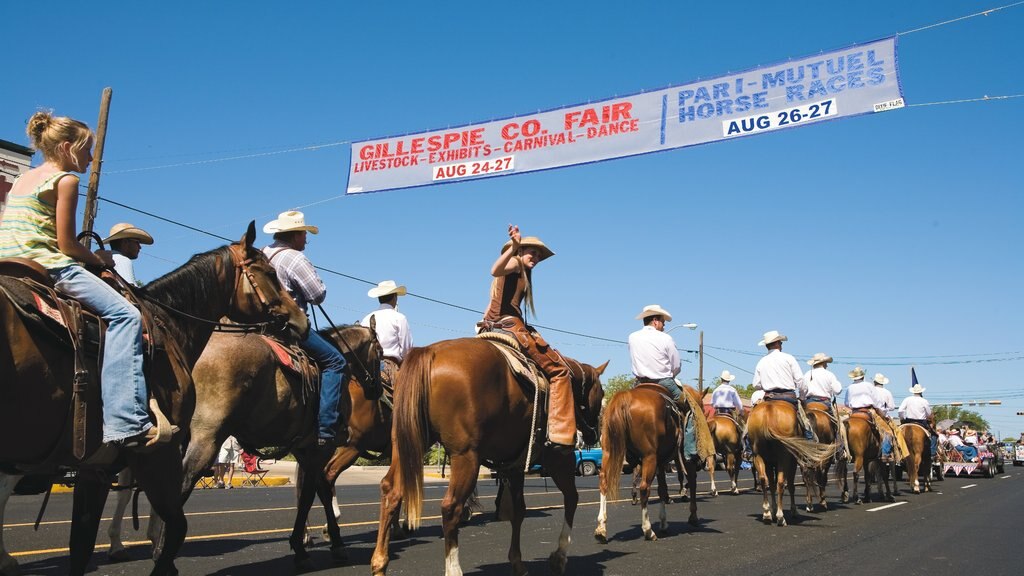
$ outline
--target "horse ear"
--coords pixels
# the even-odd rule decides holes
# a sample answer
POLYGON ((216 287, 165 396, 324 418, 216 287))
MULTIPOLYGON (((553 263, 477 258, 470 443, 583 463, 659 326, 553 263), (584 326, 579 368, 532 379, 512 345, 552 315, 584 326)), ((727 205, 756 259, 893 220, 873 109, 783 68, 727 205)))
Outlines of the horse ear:
POLYGON ((376 321, 375 314, 370 316, 369 328, 375 335, 376 333, 376 321))
POLYGON ((595 368, 599 376, 603 374, 605 371, 610 361, 611 360, 607 361, 601 365, 595 368))
POLYGON ((240 243, 245 249, 247 251, 252 248, 255 240, 256 235, 255 224, 254 220, 249 223, 247 230, 245 234, 240 241, 240 243))

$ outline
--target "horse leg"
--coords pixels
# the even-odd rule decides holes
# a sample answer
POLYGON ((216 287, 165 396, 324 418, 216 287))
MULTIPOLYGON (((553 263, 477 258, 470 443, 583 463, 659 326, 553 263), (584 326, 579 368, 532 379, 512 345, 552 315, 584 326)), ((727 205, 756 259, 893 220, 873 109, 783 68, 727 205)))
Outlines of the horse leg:
POLYGON ((642 468, 640 464, 638 464, 633 468, 631 495, 631 502, 634 506, 639 503, 638 486, 640 481, 642 468))
POLYGON ((641 527, 646 540, 657 541, 657 535, 652 531, 648 510, 648 504, 650 492, 650 486, 654 476, 654 471, 656 467, 656 455, 646 455, 643 459, 641 466, 641 477, 638 489, 641 509, 641 527))
POLYGON ((677 472, 677 477, 680 485, 679 494, 681 497, 681 501, 686 502, 688 497, 686 491, 686 475, 685 468, 680 455, 677 451, 674 458, 674 462, 677 472))
POLYGON ((762 520, 769 523, 772 521, 771 502, 769 499, 769 491, 770 487, 767 476, 766 465, 763 458, 759 455, 754 455, 754 464, 755 478, 760 484, 763 497, 762 510, 762 520))
POLYGON ((299 481, 299 492, 296 516, 292 532, 289 538, 289 544, 294 554, 293 562, 296 567, 305 570, 313 569, 312 562, 304 544, 306 531, 306 523, 313 501, 317 494, 317 483, 319 479, 321 467, 315 467, 310 460, 315 459, 310 452, 297 452, 296 457, 303 472, 299 481), (309 470, 315 470, 318 472, 310 474, 309 470))
POLYGON ((664 466, 659 465, 657 469, 658 493, 660 503, 659 512, 659 524, 658 531, 664 534, 667 532, 668 527, 666 506, 669 501, 669 494, 664 466))
MULTIPOLYGON (((323 506, 326 517, 326 527, 331 544, 331 552, 332 560, 336 563, 344 563, 348 561, 348 556, 342 540, 335 510, 336 502, 334 486, 330 484, 324 476, 319 475, 316 484, 316 491, 323 506)), ((303 522, 303 528, 305 525, 305 518, 303 522)))
POLYGON ((715 478, 717 458, 717 454, 713 454, 707 458, 707 468, 709 472, 711 485, 710 494, 713 497, 717 497, 718 493, 715 478))
POLYGON ((801 474, 804 481, 806 492, 806 501, 805 510, 809 513, 814 513, 814 502, 817 498, 817 490, 816 469, 812 469, 801 467, 801 474))
POLYGON ((386 572, 389 560, 388 551, 391 538, 389 527, 397 523, 401 502, 403 495, 400 483, 396 481, 396 471, 400 474, 397 451, 393 447, 392 459, 390 468, 380 483, 381 497, 378 532, 374 552, 371 558, 371 572, 373 576, 383 576, 386 572))
POLYGON ((116 493, 116 502, 115 509, 111 523, 108 529, 108 535, 110 542, 110 548, 108 552, 108 561, 113 562, 123 562, 131 559, 124 545, 121 537, 125 512, 132 495, 131 485, 132 481, 131 469, 126 467, 118 474, 118 489, 116 493))
POLYGON ((513 576, 522 576, 527 573, 526 568, 522 561, 521 552, 521 526, 525 518, 526 508, 524 493, 524 475, 518 471, 514 471, 508 477, 506 498, 511 498, 512 508, 511 526, 512 530, 512 536, 508 556, 513 576))
MULTIPOLYGON (((612 481, 619 481, 615 474, 609 472, 608 467, 602 467, 599 472, 599 488, 600 496, 599 511, 597 519, 597 526, 594 533, 595 539, 602 544, 608 544, 606 524, 607 520, 607 496, 609 488, 608 483, 612 481)), ((2 545, 2 540, 0 540, 0 545, 2 545)))
POLYGON ((697 484, 696 475, 696 463, 689 463, 687 470, 687 491, 689 495, 689 510, 688 523, 692 526, 698 526, 696 489, 697 484))
MULTIPOLYGON (((335 484, 337 477, 351 466, 358 459, 359 453, 358 449, 350 445, 346 445, 338 448, 328 463, 325 475, 333 493, 332 508, 336 519, 339 519, 341 511, 336 495, 335 484)), ((329 535, 329 527, 325 525, 323 533, 329 535)))
POLYGON ((726 465, 731 484, 731 488, 730 493, 734 495, 739 495, 738 481, 740 466, 740 458, 737 452, 730 452, 726 457, 726 465))
POLYGON ((185 540, 188 525, 183 509, 184 502, 181 492, 183 472, 179 445, 172 443, 149 454, 137 456, 130 460, 132 472, 143 489, 150 503, 152 514, 160 517, 163 522, 163 546, 159 553, 154 555, 155 565, 150 576, 176 575, 178 572, 173 563, 185 540))
POLYGON ((773 502, 775 506, 775 520, 778 526, 782 527, 787 525, 784 513, 783 501, 786 489, 787 471, 788 466, 783 462, 777 464, 774 476, 775 484, 773 492, 773 502))
POLYGON ((13 492, 15 487, 22 477, 21 475, 9 475, 4 473, 0 473, 0 575, 7 576, 13 576, 19 573, 18 563, 6 550, 3 540, 3 535, 4 513, 8 499, 13 492))
POLYGON ((881 470, 880 481, 878 487, 880 496, 883 494, 882 489, 884 483, 884 499, 889 502, 894 502, 895 499, 890 489, 890 477, 895 475, 891 472, 895 466, 895 462, 891 462, 883 465, 883 469, 881 470))
MULTIPOLYGON (((451 455, 451 476, 447 492, 441 503, 442 515, 442 526, 445 542, 445 576, 459 576, 463 574, 459 560, 459 527, 465 502, 475 487, 480 465, 475 453, 466 453, 451 455)), ((509 558, 521 558, 521 552, 518 547, 519 535, 513 532, 509 558)), ((513 559, 513 572, 517 570, 513 559)), ((515 574, 526 573, 521 571, 515 574)))
POLYGON ((786 473, 785 480, 788 490, 790 498, 790 511, 791 517, 796 518, 797 516, 797 509, 795 495, 796 488, 795 477, 797 464, 793 460, 786 468, 786 473))
POLYGON ((548 561, 552 573, 558 575, 564 574, 567 561, 567 551, 571 541, 571 532, 578 503, 579 497, 575 482, 575 458, 573 452, 551 451, 549 457, 549 471, 552 479, 563 495, 564 513, 564 519, 558 542, 558 548, 550 554, 548 561))
POLYGON ((69 546, 70 550, 70 574, 79 575, 86 573, 94 549, 100 521, 109 489, 109 482, 104 471, 93 469, 80 469, 77 475, 74 489, 72 523, 69 546))

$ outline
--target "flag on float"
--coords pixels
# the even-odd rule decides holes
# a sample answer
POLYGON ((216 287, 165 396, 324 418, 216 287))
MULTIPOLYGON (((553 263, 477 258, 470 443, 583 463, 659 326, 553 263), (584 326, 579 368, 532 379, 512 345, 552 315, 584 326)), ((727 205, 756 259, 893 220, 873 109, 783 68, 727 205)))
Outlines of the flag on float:
POLYGON ((918 381, 914 367, 911 368, 912 387, 918 385, 918 381))

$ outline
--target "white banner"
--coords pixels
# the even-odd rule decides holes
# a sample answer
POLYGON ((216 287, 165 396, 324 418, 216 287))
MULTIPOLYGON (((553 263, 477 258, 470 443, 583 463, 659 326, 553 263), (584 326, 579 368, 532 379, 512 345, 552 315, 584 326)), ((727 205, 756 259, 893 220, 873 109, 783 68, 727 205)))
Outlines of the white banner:
POLYGON ((843 117, 887 111, 905 106, 898 75, 895 36, 827 53, 665 89, 478 124, 352 143, 347 193, 352 194, 452 182, 556 168, 690 146, 812 124, 843 117))

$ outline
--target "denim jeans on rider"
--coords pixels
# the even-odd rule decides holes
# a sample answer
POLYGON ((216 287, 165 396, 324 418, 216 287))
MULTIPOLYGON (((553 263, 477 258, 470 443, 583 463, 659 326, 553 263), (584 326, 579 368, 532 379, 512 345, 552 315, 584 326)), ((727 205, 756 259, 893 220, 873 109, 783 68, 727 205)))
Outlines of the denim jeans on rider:
POLYGON ((118 441, 144 432, 153 426, 148 413, 147 389, 143 372, 142 337, 142 325, 140 312, 115 290, 99 278, 78 264, 48 271, 59 291, 78 300, 84 307, 97 314, 107 323, 101 372, 101 392, 103 408, 103 442, 118 441))
POLYGON ((322 370, 318 434, 319 439, 335 439, 338 431, 339 405, 341 391, 341 382, 347 363, 344 357, 338 349, 318 333, 311 329, 306 339, 301 344, 302 348, 316 361, 322 370))

